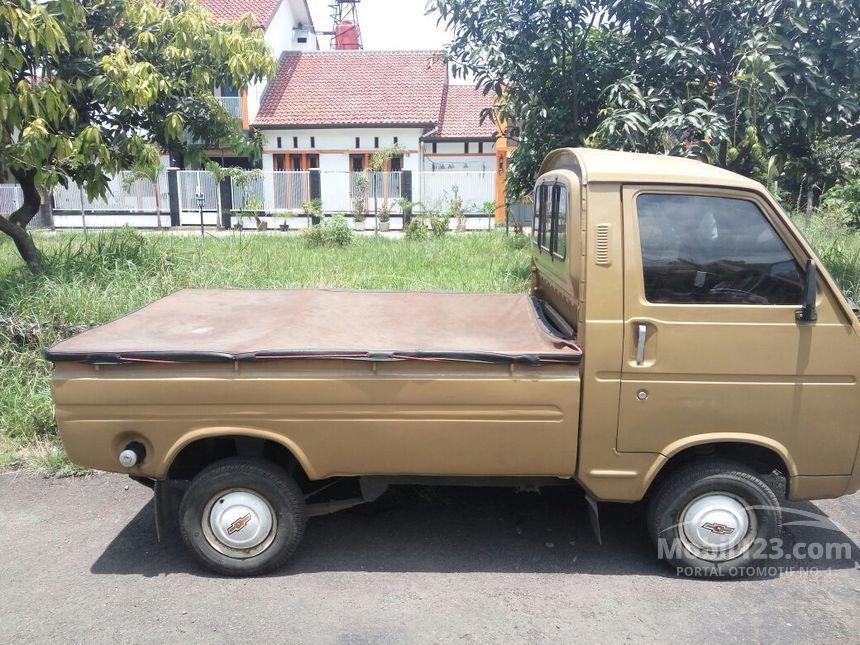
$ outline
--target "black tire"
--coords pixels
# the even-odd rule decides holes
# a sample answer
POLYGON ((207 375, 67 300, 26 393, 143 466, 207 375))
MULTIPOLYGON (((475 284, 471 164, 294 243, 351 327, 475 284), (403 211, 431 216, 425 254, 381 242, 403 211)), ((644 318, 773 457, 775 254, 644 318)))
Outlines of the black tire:
MULTIPOLYGON (((690 577, 725 577, 758 576, 755 572, 767 565, 773 539, 781 537, 782 513, 778 499, 771 488, 757 473, 740 463, 721 460, 693 463, 680 467, 665 478, 650 497, 647 515, 648 531, 657 550, 658 557, 674 568, 678 574, 690 577), (682 526, 681 514, 697 500, 708 494, 723 494, 736 500, 745 507, 749 524, 745 536, 737 547, 722 552, 699 550, 682 526), (751 540, 749 548, 742 549, 747 540, 751 540)), ((732 527, 715 524, 715 529, 706 529, 711 532, 729 531, 732 527)))
MULTIPOLYGON (((303 495, 295 481, 279 466, 261 459, 227 458, 208 466, 192 480, 180 504, 179 523, 182 536, 188 550, 205 567, 220 574, 237 577, 255 576, 273 571, 283 566, 295 551, 303 537, 306 519, 303 495), (218 497, 236 490, 250 492, 263 500, 268 506, 274 520, 259 553, 248 555, 219 542, 211 528, 204 528, 204 520, 208 525, 207 507, 213 507, 218 497), (229 553, 219 551, 215 545, 229 553)), ((247 522, 236 531, 241 531, 247 522)))

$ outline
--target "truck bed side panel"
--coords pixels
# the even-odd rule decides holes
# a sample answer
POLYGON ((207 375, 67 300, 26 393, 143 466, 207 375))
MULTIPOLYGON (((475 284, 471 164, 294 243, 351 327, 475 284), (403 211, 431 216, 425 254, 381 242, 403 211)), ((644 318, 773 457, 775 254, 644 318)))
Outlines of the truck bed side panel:
POLYGON ((68 453, 74 462, 95 468, 163 478, 176 455, 186 444, 204 436, 236 434, 265 437, 289 447, 312 479, 361 474, 573 476, 575 467, 580 394, 579 367, 570 365, 529 366, 403 362, 379 363, 340 361, 279 361, 275 362, 128 366, 92 366, 74 363, 58 363, 53 382, 58 421, 68 453), (141 438, 149 451, 144 463, 127 472, 117 466, 117 455, 128 441, 141 438))

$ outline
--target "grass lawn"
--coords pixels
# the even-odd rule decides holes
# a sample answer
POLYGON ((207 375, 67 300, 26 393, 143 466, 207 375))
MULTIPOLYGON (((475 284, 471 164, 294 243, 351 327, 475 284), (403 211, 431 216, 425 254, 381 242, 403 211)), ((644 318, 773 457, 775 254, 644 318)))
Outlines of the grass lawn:
POLYGON ((28 466, 48 473, 74 473, 59 444, 49 392, 50 364, 41 357, 42 349, 85 328, 109 320, 185 287, 249 287, 262 288, 311 287, 508 292, 524 292, 529 286, 529 253, 502 233, 476 233, 415 242, 360 236, 345 248, 309 248, 301 237, 248 234, 206 238, 153 234, 142 235, 124 230, 106 234, 59 233, 38 235, 37 242, 46 255, 49 271, 38 278, 27 273, 8 238, 0 235, 0 467, 28 466))

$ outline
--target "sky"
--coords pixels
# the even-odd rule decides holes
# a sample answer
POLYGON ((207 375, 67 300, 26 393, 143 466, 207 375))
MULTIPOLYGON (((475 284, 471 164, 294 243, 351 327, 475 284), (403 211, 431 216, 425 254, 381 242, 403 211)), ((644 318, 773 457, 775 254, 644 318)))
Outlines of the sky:
MULTIPOLYGON (((358 12, 364 49, 370 50, 391 49, 441 49, 451 38, 442 27, 437 27, 435 15, 425 16, 425 0, 361 0, 358 6, 358 12)), ((317 32, 332 30, 332 13, 330 6, 335 0, 307 0, 317 32)), ((321 49, 329 48, 330 36, 319 35, 321 49)))

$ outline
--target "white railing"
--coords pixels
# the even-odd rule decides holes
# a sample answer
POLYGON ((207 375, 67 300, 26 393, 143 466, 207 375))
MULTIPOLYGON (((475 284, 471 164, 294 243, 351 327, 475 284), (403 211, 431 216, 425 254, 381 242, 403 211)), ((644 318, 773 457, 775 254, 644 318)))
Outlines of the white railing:
MULTIPOLYGON (((126 185, 126 179, 131 173, 121 172, 109 179, 105 197, 91 199, 77 184, 71 183, 66 187, 58 185, 53 192, 55 210, 80 212, 82 210, 94 212, 155 212, 157 203, 155 185, 147 179, 137 179, 126 185)), ((163 172, 159 175, 160 208, 163 214, 169 212, 169 203, 167 173, 163 172)))
POLYGON ((238 119, 242 119, 242 102, 241 97, 235 96, 218 96, 217 99, 227 111, 230 115, 238 119))
POLYGON ((18 184, 0 184, 0 215, 8 215, 15 211, 23 205, 23 194, 18 184))
POLYGON ((422 171, 413 173, 413 201, 422 203, 425 209, 444 211, 456 196, 462 200, 463 208, 466 213, 479 213, 484 211, 484 205, 488 202, 493 202, 495 198, 495 171, 422 171))
POLYGON ((310 173, 305 171, 258 171, 248 178, 231 180, 233 211, 255 211, 262 210, 269 213, 296 212, 302 211, 302 206, 311 200, 310 191, 310 173))
POLYGON ((207 171, 199 170, 179 170, 177 174, 178 180, 180 212, 199 212, 197 199, 198 192, 203 194, 203 212, 209 211, 216 212, 220 210, 220 192, 218 184, 213 174, 207 171))
MULTIPOLYGON (((257 211, 284 216, 302 215, 302 206, 311 200, 312 173, 318 173, 320 194, 324 213, 341 212, 351 214, 354 207, 356 172, 323 170, 319 171, 255 171, 250 176, 231 180, 232 206, 233 211, 257 211)), ((486 203, 495 200, 495 173, 491 171, 412 171, 411 176, 411 201, 419 203, 414 212, 425 210, 447 211, 455 198, 461 199, 463 212, 473 216, 484 213, 486 203)), ((221 207, 221 190, 212 173, 201 170, 176 171, 181 224, 198 224, 200 220, 197 193, 203 193, 204 220, 207 225, 216 223, 221 207)), ((127 213, 155 213, 155 187, 147 180, 135 180, 126 189, 124 172, 110 179, 108 194, 102 199, 89 200, 83 194, 83 207, 86 212, 127 213)), ((367 217, 387 205, 393 216, 400 215, 400 209, 394 204, 398 198, 405 197, 406 173, 402 172, 369 173, 366 206, 367 217)), ((75 184, 67 188, 59 187, 54 191, 54 208, 59 211, 80 213, 82 194, 75 184)), ((22 200, 17 185, 1 185, 0 190, 0 212, 15 210, 22 200)), ((161 211, 166 216, 170 209, 166 171, 159 178, 161 211)))

